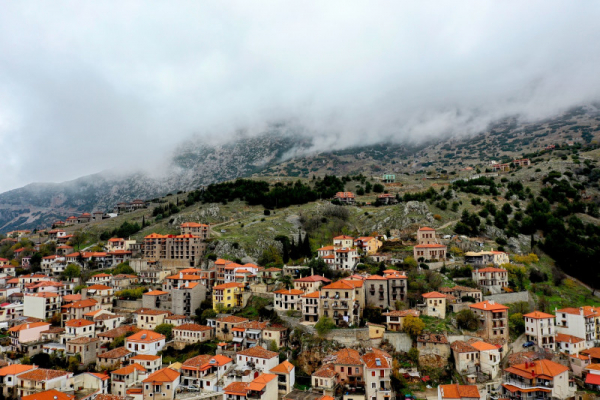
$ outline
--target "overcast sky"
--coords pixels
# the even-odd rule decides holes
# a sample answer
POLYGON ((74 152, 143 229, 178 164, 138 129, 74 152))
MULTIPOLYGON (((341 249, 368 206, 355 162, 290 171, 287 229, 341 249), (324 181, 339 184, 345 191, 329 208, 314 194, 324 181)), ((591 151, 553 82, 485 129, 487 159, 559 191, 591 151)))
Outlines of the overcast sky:
POLYGON ((190 135, 224 139, 243 126, 254 133, 271 121, 294 120, 316 134, 322 150, 382 140, 419 140, 433 136, 477 132, 494 119, 517 113, 532 119, 549 116, 571 106, 588 103, 600 98, 600 2, 590 1, 434 1, 389 2, 317 1, 162 2, 121 0, 98 2, 0 1, 0 171, 0 192, 34 182, 59 182, 114 167, 125 169, 152 163, 190 135))

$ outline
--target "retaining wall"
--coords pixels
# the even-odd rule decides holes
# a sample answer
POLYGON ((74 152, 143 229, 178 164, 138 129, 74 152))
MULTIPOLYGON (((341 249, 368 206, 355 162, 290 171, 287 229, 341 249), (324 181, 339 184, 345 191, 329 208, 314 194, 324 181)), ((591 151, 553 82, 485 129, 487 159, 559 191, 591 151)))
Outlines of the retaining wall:
POLYGON ((389 342, 397 351, 407 352, 413 347, 413 342, 411 338, 408 334, 401 332, 397 332, 385 331, 383 338, 389 342))
POLYGON ((507 304, 519 302, 526 302, 531 303, 532 299, 528 291, 520 291, 522 292, 504 293, 496 294, 484 296, 484 300, 492 300, 499 303, 503 304, 507 304))

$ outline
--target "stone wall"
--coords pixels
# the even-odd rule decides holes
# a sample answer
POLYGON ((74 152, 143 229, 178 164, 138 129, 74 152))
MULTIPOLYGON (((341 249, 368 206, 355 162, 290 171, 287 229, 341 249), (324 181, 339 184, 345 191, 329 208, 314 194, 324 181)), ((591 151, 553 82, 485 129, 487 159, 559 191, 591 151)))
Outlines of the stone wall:
POLYGON ((527 302, 531 305, 533 301, 529 292, 527 291, 520 291, 522 292, 504 293, 496 294, 484 296, 484 300, 492 300, 498 303, 503 304, 508 304, 520 302, 527 302))
POLYGON ((117 308, 133 310, 136 310, 143 307, 143 304, 142 299, 138 299, 140 300, 117 300, 116 305, 117 308))
POLYGON ((401 332, 396 332, 386 331, 384 334, 384 340, 386 340, 397 350, 395 351, 408 352, 412 348, 413 342, 411 338, 408 334, 401 332))
POLYGON ((369 328, 359 328, 357 329, 335 329, 324 335, 324 339, 336 341, 343 345, 349 347, 353 347, 359 342, 367 346, 371 345, 369 333, 369 328))

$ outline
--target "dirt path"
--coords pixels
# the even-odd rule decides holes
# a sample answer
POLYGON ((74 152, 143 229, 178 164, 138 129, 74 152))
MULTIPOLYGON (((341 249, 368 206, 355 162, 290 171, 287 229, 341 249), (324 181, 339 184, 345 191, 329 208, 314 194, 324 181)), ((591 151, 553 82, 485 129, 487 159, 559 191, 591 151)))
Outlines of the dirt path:
POLYGON ((443 229, 453 224, 455 224, 460 221, 460 219, 456 219, 458 220, 450 221, 435 229, 439 230, 443 229))

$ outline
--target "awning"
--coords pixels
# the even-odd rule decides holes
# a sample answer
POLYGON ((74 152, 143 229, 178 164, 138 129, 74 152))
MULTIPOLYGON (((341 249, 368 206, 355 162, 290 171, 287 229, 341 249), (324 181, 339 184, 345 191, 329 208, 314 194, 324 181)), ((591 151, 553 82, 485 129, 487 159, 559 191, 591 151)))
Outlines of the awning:
POLYGON ((233 338, 233 342, 243 342, 243 338, 235 337, 233 338))
POLYGON ((533 392, 543 392, 550 393, 551 389, 538 388, 534 388, 522 389, 512 385, 506 384, 501 385, 506 389, 513 393, 516 392, 526 393, 533 392))
POLYGON ((585 383, 588 384, 596 385, 600 385, 600 375, 596 374, 588 373, 588 375, 586 377, 585 383))

